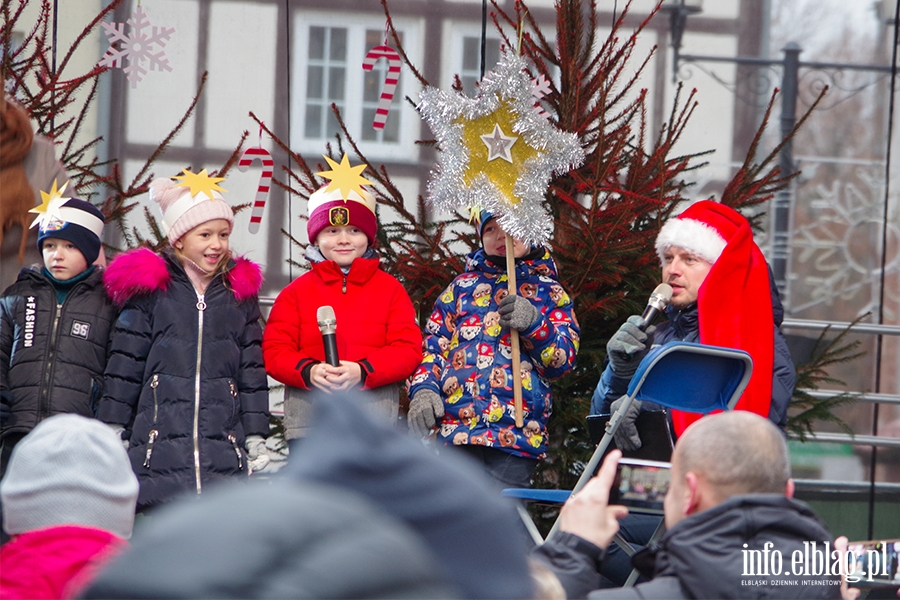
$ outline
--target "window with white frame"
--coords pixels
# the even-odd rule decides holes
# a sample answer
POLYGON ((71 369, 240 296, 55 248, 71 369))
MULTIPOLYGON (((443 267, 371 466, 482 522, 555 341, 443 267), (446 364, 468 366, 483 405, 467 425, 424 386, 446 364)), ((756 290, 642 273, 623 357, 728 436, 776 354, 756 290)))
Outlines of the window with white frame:
MULTIPOLYGON (((451 75, 458 74, 462 83, 464 93, 471 98, 478 94, 477 82, 481 80, 481 38, 480 29, 474 25, 455 22, 450 24, 445 30, 449 36, 453 47, 448 59, 444 61, 445 72, 451 75)), ((500 59, 501 46, 502 42, 499 38, 488 37, 485 41, 485 74, 495 68, 500 59)), ((559 69, 554 66, 550 66, 550 78, 559 86, 559 69)))
MULTIPOLYGON (((389 67, 387 59, 379 59, 371 71, 363 70, 362 65, 367 53, 376 46, 384 44, 383 24, 365 16, 342 18, 338 26, 332 17, 299 11, 296 15, 297 35, 293 56, 291 144, 302 152, 323 153, 327 142, 333 142, 340 129, 331 104, 337 106, 350 133, 366 154, 374 158, 389 157, 393 160, 416 159, 415 136, 418 132, 418 116, 405 102, 403 94, 407 93, 403 68, 383 130, 372 127, 389 67)), ((413 22, 404 24, 394 20, 402 42, 412 48, 420 36, 413 22)))
MULTIPOLYGON (((461 40, 462 51, 459 55, 463 59, 458 72, 463 85, 463 90, 466 95, 472 97, 477 94, 476 84, 481 78, 481 36, 464 35, 461 40)), ((496 38, 486 38, 485 43, 485 72, 489 71, 500 61, 500 40, 496 38)))

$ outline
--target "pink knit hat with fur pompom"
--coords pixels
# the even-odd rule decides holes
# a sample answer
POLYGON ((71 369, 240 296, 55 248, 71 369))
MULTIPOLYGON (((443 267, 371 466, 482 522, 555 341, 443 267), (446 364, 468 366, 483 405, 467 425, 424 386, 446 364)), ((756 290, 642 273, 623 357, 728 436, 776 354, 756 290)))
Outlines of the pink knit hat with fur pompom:
POLYGON ((160 178, 153 181, 150 185, 150 199, 159 204, 163 217, 162 226, 171 246, 186 233, 198 226, 211 220, 222 219, 227 220, 233 229, 234 218, 232 209, 219 192, 212 190, 212 200, 202 191, 192 196, 188 187, 180 186, 168 178, 160 178))

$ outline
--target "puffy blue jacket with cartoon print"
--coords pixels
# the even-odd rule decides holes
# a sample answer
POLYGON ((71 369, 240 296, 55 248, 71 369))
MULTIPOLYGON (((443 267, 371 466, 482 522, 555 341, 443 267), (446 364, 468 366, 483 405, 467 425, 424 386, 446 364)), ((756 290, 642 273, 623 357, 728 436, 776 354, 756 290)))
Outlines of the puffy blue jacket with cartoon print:
POLYGON ((427 388, 441 395, 445 411, 436 439, 448 445, 476 444, 494 447, 518 456, 540 459, 546 455, 548 439, 546 427, 552 408, 549 380, 561 377, 574 368, 579 341, 579 327, 574 314, 572 301, 557 279, 556 267, 548 251, 541 248, 516 261, 516 280, 519 295, 529 299, 540 310, 540 318, 520 335, 521 363, 519 375, 522 379, 524 428, 516 428, 511 361, 510 329, 499 326, 498 304, 507 294, 508 277, 504 266, 496 266, 481 249, 468 256, 465 272, 455 278, 438 299, 427 323, 422 362, 410 380, 410 397, 427 388))

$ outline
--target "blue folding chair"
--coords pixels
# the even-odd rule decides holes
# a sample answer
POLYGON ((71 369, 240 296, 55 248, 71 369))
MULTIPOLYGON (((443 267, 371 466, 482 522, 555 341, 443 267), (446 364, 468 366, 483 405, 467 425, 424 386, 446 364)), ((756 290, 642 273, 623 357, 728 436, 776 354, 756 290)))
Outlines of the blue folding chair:
MULTIPOLYGON (((606 452, 623 417, 634 400, 648 401, 670 408, 690 412, 705 414, 720 410, 732 410, 748 383, 752 372, 752 358, 744 351, 689 342, 673 341, 653 349, 643 358, 630 382, 625 399, 606 425, 604 434, 573 490, 509 489, 503 490, 503 495, 525 501, 563 504, 570 495, 581 489, 593 476, 606 452)), ((534 541, 539 544, 543 540, 524 508, 520 504, 519 513, 534 541)), ((634 552, 623 539, 617 538, 617 543, 630 554, 634 552)), ((554 536, 558 528, 558 518, 548 535, 548 539, 554 536)))

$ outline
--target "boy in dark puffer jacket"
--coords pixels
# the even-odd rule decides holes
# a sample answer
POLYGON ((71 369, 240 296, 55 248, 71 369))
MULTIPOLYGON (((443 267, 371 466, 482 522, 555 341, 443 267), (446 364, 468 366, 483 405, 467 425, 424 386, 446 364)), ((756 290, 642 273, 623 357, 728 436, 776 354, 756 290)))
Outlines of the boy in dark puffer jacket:
POLYGON ((0 477, 5 472, 13 447, 41 421, 52 415, 69 412, 92 418, 100 395, 110 336, 117 311, 102 285, 102 268, 92 264, 99 257, 104 220, 103 214, 92 204, 80 199, 64 197, 54 186, 50 194, 44 194, 45 202, 33 210, 39 214, 33 225, 39 225, 38 249, 42 250, 44 265, 22 270, 16 282, 5 290, 0 301, 0 394, 3 416, 0 431, 0 477))

